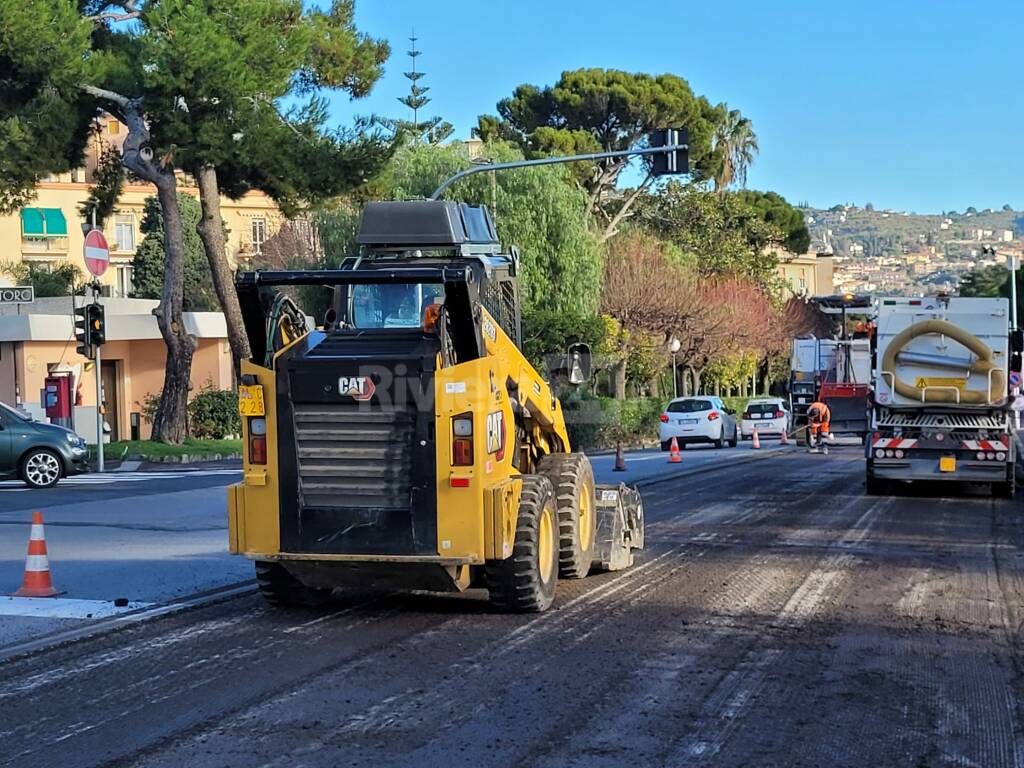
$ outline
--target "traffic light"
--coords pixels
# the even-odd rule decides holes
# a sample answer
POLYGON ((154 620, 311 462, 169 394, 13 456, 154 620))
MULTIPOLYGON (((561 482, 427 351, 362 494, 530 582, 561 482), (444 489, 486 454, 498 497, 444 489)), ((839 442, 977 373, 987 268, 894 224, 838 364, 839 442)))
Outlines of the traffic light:
MULTIPOLYGON (((657 153, 652 156, 653 164, 651 173, 655 176, 685 174, 689 173, 688 148, 672 151, 674 152, 657 153)), ((688 145, 688 128, 678 129, 660 129, 652 132, 649 136, 649 143, 652 148, 678 145, 688 145)))
POLYGON ((105 314, 103 305, 98 303, 89 305, 91 310, 89 314, 89 344, 95 348, 105 343, 105 314))
POLYGON ((76 351, 81 355, 89 359, 94 359, 94 351, 90 343, 90 331, 91 307, 94 305, 89 304, 74 308, 74 325, 75 337, 78 344, 76 351))

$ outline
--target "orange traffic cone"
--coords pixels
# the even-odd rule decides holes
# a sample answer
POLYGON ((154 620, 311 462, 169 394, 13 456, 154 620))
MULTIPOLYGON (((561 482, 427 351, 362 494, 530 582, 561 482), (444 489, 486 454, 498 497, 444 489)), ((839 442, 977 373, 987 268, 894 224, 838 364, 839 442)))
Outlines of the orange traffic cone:
POLYGON ((752 439, 753 443, 752 445, 753 449, 760 449, 759 432, 755 429, 753 433, 752 439))
POLYGON ((42 514, 36 510, 33 517, 22 587, 13 595, 20 597, 53 597, 61 593, 55 589, 52 583, 49 567, 42 514))
POLYGON ((673 435, 671 442, 669 459, 668 460, 669 463, 681 463, 681 458, 679 446, 676 437, 673 435))
POLYGON ((613 471, 626 471, 626 466, 624 454, 621 442, 617 443, 615 462, 613 471))

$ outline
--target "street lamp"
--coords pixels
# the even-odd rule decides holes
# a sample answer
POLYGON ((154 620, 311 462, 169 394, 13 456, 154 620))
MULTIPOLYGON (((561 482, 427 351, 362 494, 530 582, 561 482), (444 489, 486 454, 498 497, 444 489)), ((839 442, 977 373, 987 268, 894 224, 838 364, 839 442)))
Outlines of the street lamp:
POLYGON ((677 371, 676 356, 681 347, 681 343, 677 338, 672 338, 670 345, 670 349, 672 356, 673 384, 673 398, 678 397, 678 380, 677 371))

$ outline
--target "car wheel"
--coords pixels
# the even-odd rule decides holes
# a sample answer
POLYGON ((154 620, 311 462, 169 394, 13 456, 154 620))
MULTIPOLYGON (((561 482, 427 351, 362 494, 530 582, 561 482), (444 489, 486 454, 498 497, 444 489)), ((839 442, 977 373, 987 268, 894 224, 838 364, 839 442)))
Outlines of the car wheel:
POLYGON ((37 489, 43 489, 53 487, 60 479, 63 472, 60 458, 50 450, 44 449, 33 449, 22 459, 20 472, 21 478, 28 486, 37 489))
POLYGON ((732 438, 728 443, 729 447, 733 448, 737 447, 739 439, 738 434, 738 430, 734 430, 732 438))

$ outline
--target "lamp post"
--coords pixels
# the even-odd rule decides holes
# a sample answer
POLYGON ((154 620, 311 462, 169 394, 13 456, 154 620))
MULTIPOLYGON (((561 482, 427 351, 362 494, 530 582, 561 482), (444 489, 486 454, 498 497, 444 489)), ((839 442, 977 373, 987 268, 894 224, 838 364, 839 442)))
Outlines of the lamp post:
POLYGON ((670 345, 670 349, 672 356, 673 384, 673 398, 678 397, 678 387, 677 364, 676 355, 681 347, 681 343, 677 338, 672 338, 670 345))

